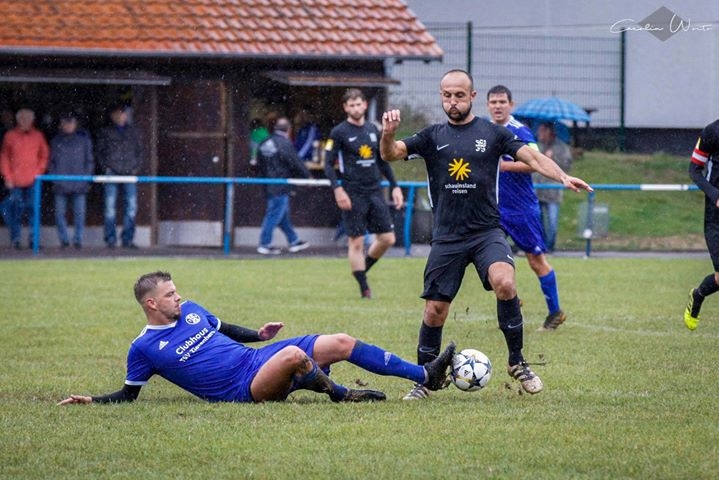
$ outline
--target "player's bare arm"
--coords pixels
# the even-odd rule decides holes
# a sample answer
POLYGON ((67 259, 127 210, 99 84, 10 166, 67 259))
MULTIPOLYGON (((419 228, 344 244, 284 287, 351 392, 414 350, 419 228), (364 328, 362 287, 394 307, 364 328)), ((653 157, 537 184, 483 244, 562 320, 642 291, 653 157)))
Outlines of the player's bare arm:
POLYGON ((351 210, 352 206, 351 200, 349 196, 344 189, 340 186, 334 189, 334 194, 336 203, 341 210, 351 210))
POLYGON ((283 328, 284 324, 281 322, 268 322, 262 327, 258 330, 258 336, 263 340, 269 340, 275 337, 279 331, 283 328))
POLYGON ((535 171, 562 184, 566 187, 578 193, 581 189, 592 193, 593 189, 585 181, 579 178, 568 175, 551 159, 545 155, 527 146, 523 146, 517 152, 516 159, 521 161, 528 165, 535 171))
POLYGON ((395 134, 401 122, 401 118, 400 111, 396 109, 385 112, 382 116, 382 121, 383 127, 380 142, 380 154, 383 159, 390 162, 403 159, 407 157, 407 149, 404 142, 395 140, 395 134))

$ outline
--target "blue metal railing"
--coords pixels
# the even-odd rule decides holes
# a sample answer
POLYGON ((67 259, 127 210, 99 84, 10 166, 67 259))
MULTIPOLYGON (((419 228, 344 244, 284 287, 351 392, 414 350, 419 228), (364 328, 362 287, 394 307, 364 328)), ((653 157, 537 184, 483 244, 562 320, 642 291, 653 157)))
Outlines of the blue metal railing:
MULTIPOLYGON (((223 230, 223 253, 229 255, 231 248, 231 230, 233 213, 234 185, 287 184, 299 186, 330 186, 328 179, 277 179, 246 177, 187 177, 165 176, 110 176, 96 175, 88 176, 54 175, 47 174, 36 177, 33 189, 32 245, 34 255, 39 254, 40 234, 40 215, 42 183, 49 181, 78 181, 98 183, 177 183, 181 184, 194 183, 219 184, 225 185, 224 225, 223 230)), ((591 232, 593 223, 592 214, 596 190, 666 191, 691 191, 698 190, 697 185, 679 184, 593 184, 594 192, 588 192, 588 201, 587 226, 591 232)), ((408 189, 406 200, 406 209, 404 219, 403 237, 406 256, 411 254, 411 229, 417 189, 427 188, 426 182, 398 181, 399 186, 408 189)), ((564 187, 557 184, 535 184, 536 189, 555 189, 564 187)), ((591 255, 591 236, 586 238, 585 251, 586 257, 591 255)), ((385 181, 382 185, 386 187, 390 184, 385 181)))

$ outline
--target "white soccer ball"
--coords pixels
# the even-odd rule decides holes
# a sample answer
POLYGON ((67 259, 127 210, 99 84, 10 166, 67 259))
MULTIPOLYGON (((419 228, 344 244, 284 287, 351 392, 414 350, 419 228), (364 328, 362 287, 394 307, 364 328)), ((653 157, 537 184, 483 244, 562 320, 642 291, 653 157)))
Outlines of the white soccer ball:
POLYGON ((451 380, 456 387, 463 391, 477 391, 482 389, 487 385, 491 378, 492 372, 492 365, 488 357, 480 351, 473 349, 465 349, 454 355, 452 363, 451 380))

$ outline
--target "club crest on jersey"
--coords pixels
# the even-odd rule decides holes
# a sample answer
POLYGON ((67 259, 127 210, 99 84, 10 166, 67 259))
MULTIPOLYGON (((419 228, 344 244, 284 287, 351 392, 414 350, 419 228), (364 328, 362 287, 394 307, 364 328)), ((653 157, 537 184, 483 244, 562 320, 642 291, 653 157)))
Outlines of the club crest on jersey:
POLYGON ((449 167, 449 171, 450 175, 458 181, 462 181, 467 179, 471 170, 469 167, 469 163, 465 162, 463 158, 458 159, 454 159, 450 162, 449 167))
POLYGON ((200 322, 201 319, 199 315, 195 313, 189 313, 185 318, 186 323, 191 324, 189 325, 194 325, 200 322))
POLYGON ((475 151, 480 152, 485 152, 486 150, 487 143, 486 139, 479 139, 475 140, 475 151))

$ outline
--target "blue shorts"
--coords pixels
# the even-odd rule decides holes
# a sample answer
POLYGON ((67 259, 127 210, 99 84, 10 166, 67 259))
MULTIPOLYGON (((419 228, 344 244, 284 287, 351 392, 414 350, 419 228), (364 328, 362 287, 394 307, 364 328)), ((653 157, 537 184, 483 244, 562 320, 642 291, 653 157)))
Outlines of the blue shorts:
POLYGON ((536 208, 527 209, 525 212, 502 213, 500 219, 502 227, 514 242, 519 249, 530 254, 539 255, 547 251, 544 238, 539 206, 537 203, 536 208))
POLYGON ((459 291, 466 268, 470 263, 474 264, 477 273, 484 287, 488 291, 492 289, 488 279, 488 269, 493 263, 504 262, 514 266, 514 261, 504 233, 501 229, 498 228, 476 234, 469 238, 456 241, 432 243, 424 274, 424 290, 421 297, 427 300, 434 300, 451 302, 459 291))
POLYGON ((281 340, 257 349, 249 349, 253 351, 247 358, 238 382, 238 393, 234 401, 239 402, 254 402, 250 389, 251 384, 261 367, 274 355, 287 346, 295 346, 303 350, 311 359, 313 356, 314 345, 319 335, 313 334, 281 340))

